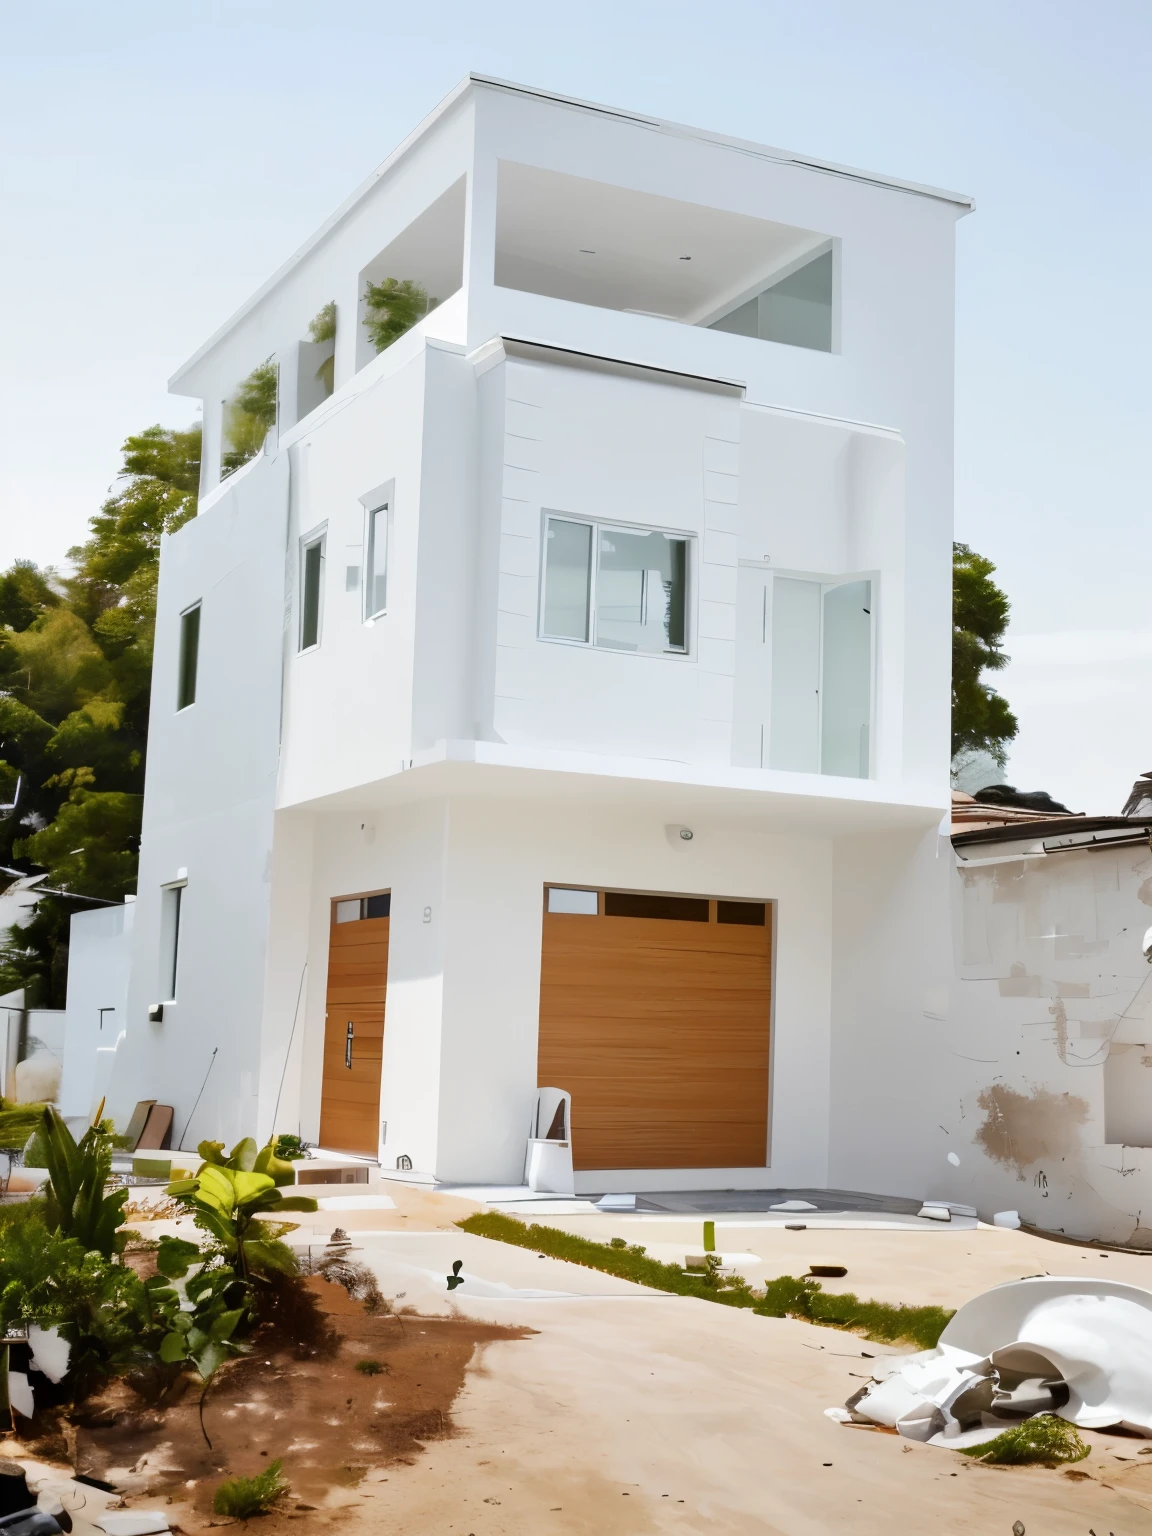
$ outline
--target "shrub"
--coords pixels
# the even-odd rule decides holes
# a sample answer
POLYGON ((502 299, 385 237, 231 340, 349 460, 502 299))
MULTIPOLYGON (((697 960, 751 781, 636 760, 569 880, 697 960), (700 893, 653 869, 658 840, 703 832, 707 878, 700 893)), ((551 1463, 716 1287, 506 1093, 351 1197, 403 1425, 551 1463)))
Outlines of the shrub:
POLYGON ((277 1459, 255 1477, 235 1477, 222 1482, 215 1491, 212 1508, 216 1514, 245 1520, 255 1515, 268 1513, 289 1490, 290 1485, 282 1475, 282 1461, 277 1459))
POLYGON ((356 1363, 355 1369, 362 1374, 369 1376, 373 1376, 383 1373, 385 1369, 382 1363, 374 1359, 362 1359, 356 1363))
POLYGON ((107 1259, 123 1250, 126 1238, 122 1230, 123 1208, 129 1197, 125 1188, 106 1196, 105 1188, 111 1172, 112 1140, 97 1124, 89 1126, 78 1143, 53 1105, 43 1107, 39 1122, 27 1145, 26 1165, 48 1170, 48 1186, 45 1192, 44 1219, 49 1231, 77 1239, 85 1249, 94 1250, 107 1259))
POLYGON ((386 277, 379 283, 367 282, 364 298, 366 314, 363 323, 378 353, 383 351, 426 315, 440 301, 429 297, 427 290, 415 280, 386 277))
POLYGON ((962 1454, 990 1464, 1011 1465, 1038 1463, 1053 1465, 1078 1462, 1090 1455, 1090 1448, 1084 1442, 1073 1425, 1053 1415, 1041 1415, 1011 1427, 987 1442, 963 1449, 962 1454))

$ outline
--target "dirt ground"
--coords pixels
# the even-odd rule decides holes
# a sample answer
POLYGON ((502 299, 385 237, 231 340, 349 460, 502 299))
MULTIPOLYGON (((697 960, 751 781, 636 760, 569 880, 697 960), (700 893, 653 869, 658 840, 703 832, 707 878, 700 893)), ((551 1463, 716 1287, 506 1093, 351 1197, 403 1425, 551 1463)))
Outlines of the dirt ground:
MULTIPOLYGON (((1085 1433, 1092 1455, 1074 1468, 992 1468, 885 1433, 842 1427, 823 1416, 867 1379, 874 1356, 896 1352, 835 1331, 643 1290, 570 1264, 456 1232, 452 1224, 467 1208, 450 1198, 390 1185, 395 1208, 323 1211, 313 1219, 318 1240, 337 1223, 357 1228, 358 1259, 372 1268, 385 1295, 414 1312, 370 1316, 342 1292, 312 1281, 343 1341, 333 1356, 302 1361, 285 1348, 240 1361, 209 1395, 206 1419, 214 1453, 200 1439, 194 1387, 160 1420, 118 1387, 104 1404, 109 1421, 81 1426, 75 1448, 84 1471, 118 1484, 129 1508, 158 1508, 188 1536, 225 1523, 211 1514, 211 1491, 225 1473, 251 1473, 282 1455, 293 1496, 254 1529, 272 1536, 291 1522, 296 1536, 337 1526, 352 1536, 534 1536, 538 1533, 805 1536, 842 1531, 868 1536, 924 1531, 1009 1536, 1018 1521, 1029 1536, 1152 1536, 1152 1443, 1115 1433, 1085 1433), (464 1259, 466 1283, 449 1297, 443 1275, 453 1257, 464 1259), (354 1368, 362 1358, 379 1360, 386 1370, 364 1377, 354 1368)), ((1023 1274, 1112 1271, 1117 1278, 1151 1285, 1152 1260, 1055 1244, 1019 1232, 770 1233, 763 1240, 778 1272, 801 1272, 806 1262, 839 1257, 850 1269, 844 1287, 903 1301, 950 1303, 1023 1274)))

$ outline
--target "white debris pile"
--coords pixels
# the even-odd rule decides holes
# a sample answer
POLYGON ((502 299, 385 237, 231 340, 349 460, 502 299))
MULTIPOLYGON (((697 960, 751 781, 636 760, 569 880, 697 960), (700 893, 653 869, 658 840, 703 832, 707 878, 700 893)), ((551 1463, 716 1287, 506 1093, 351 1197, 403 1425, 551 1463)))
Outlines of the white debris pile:
POLYGON ((827 1415, 842 1422, 889 1426, 908 1438, 963 1450, 1037 1414, 1053 1414, 1084 1429, 1121 1427, 1152 1437, 1152 1293, 1134 1286, 1101 1280, 1041 1276, 997 1286, 963 1306, 947 1324, 937 1348, 906 1357, 888 1357, 889 1369, 827 1415))

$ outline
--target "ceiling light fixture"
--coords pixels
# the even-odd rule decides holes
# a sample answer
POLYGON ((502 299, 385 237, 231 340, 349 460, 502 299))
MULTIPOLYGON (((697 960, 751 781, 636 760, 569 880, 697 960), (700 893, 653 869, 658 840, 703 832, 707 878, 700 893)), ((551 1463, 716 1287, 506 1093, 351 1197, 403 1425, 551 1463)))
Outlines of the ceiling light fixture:
POLYGON ((588 249, 584 248, 580 248, 579 253, 584 254, 596 254, 595 250, 588 249))
POLYGON ((683 255, 678 258, 682 261, 689 261, 693 258, 689 255, 683 255))

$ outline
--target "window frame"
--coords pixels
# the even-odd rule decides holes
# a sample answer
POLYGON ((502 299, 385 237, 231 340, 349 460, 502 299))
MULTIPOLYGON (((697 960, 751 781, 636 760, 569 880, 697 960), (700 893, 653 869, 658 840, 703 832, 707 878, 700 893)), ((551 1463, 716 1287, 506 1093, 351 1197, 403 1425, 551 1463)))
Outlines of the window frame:
POLYGON ((364 561, 362 580, 362 620, 366 623, 388 615, 391 568, 393 512, 392 498, 389 496, 375 504, 365 503, 364 561), (375 533, 375 520, 383 512, 384 548, 384 602, 380 608, 371 607, 373 579, 372 568, 376 544, 375 533))
POLYGON ((197 698, 200 640, 202 624, 202 598, 182 610, 179 615, 179 637, 177 671, 176 713, 181 713, 195 705, 197 698), (188 666, 188 635, 193 614, 195 616, 195 639, 191 669, 190 697, 185 697, 188 666))
POLYGON ((165 994, 160 1000, 166 1005, 177 1004, 183 918, 184 896, 188 883, 186 878, 161 885, 161 909, 159 957, 161 966, 159 990, 165 994))
POLYGON ((538 585, 537 639, 545 643, 564 645, 622 655, 681 661, 695 660, 695 548, 699 541, 699 533, 664 525, 634 523, 567 512, 554 508, 543 508, 541 514, 540 551, 538 585), (630 650, 599 642, 597 638, 597 598, 600 554, 599 535, 612 529, 627 534, 662 534, 686 544, 684 614, 685 645, 679 648, 670 647, 659 651, 630 650), (592 531, 587 614, 587 640, 548 634, 544 628, 547 574, 548 528, 552 520, 589 527, 592 531))
POLYGON ((327 524, 301 537, 299 544, 299 612, 297 630, 297 655, 312 653, 320 648, 323 632, 327 524), (315 639, 305 644, 305 627, 307 611, 307 562, 309 551, 319 547, 319 565, 317 583, 315 627, 315 639))

